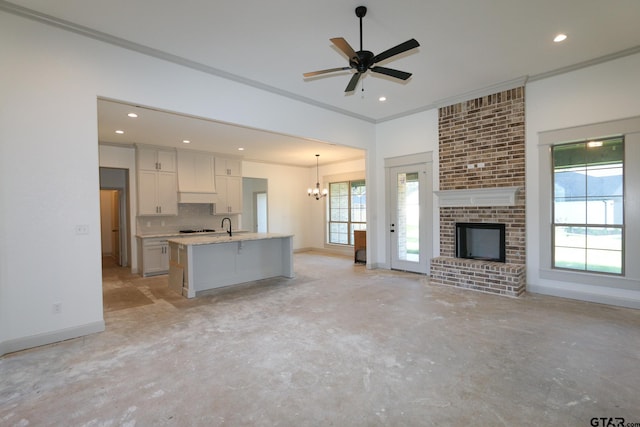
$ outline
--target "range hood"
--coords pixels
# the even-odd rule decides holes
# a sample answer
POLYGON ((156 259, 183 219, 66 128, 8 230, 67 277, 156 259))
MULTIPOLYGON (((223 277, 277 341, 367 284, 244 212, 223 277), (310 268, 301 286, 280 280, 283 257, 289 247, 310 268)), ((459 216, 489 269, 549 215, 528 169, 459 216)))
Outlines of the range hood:
POLYGON ((210 204, 217 203, 218 197, 216 193, 204 192, 178 192, 178 203, 185 204, 191 203, 194 204, 210 204))
POLYGON ((214 169, 215 165, 215 159, 212 153, 201 152, 185 150, 177 150, 177 171, 178 203, 207 203, 205 204, 217 203, 218 199, 216 190, 214 169))

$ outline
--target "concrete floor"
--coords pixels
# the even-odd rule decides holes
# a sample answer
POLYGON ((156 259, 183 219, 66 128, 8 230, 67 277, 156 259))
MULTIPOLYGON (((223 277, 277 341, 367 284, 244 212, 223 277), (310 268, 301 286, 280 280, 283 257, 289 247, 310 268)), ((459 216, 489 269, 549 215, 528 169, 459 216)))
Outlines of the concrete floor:
POLYGON ((640 423, 640 311, 534 295, 514 299, 431 285, 426 277, 407 273, 365 269, 346 258, 304 252, 295 256, 296 279, 272 279, 208 293, 190 301, 168 291, 166 276, 142 279, 116 267, 104 269, 104 283, 106 332, 0 357, 0 425, 5 426, 220 426, 433 426, 456 425, 493 426, 589 426, 592 417, 624 417, 627 423, 640 423))

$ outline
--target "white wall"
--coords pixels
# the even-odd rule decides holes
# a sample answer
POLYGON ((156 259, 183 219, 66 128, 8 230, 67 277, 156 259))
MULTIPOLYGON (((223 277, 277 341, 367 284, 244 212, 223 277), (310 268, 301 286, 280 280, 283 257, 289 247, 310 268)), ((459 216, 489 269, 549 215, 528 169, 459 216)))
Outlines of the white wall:
POLYGON ((268 180, 268 223, 269 231, 274 233, 293 234, 293 249, 297 250, 309 247, 310 243, 307 233, 308 201, 305 196, 307 189, 307 168, 243 161, 242 168, 243 176, 254 178, 263 178, 268 180))
MULTIPOLYGON (((538 147, 538 132, 554 130, 636 116, 640 115, 640 53, 569 73, 529 83, 526 88, 526 128, 527 244, 527 287, 529 291, 629 306, 640 308, 640 289, 635 291, 592 286, 586 284, 554 281, 540 278, 540 234, 548 230, 540 230, 539 219, 540 213, 537 201, 540 197, 538 147)), ((640 182, 633 182, 633 186, 640 186, 640 182)))
MULTIPOLYGON (((364 148, 373 143, 375 128, 372 124, 164 61, 117 47, 0 11, 0 51, 2 55, 3 77, 0 81, 1 104, 0 127, 0 180, 2 203, 0 222, 0 354, 19 349, 102 330, 104 326, 102 310, 97 125, 97 97, 105 97, 287 134, 364 148), (88 225, 89 235, 76 235, 76 225, 88 225), (53 314, 53 303, 62 303, 62 314, 53 314)), ((292 221, 302 208, 290 197, 282 202, 295 205, 269 222, 274 230, 301 235, 303 227, 292 221)), ((306 191, 307 170, 303 169, 296 193, 306 191)), ((286 179, 275 180, 268 176, 271 185, 294 186, 286 179)), ((303 247, 308 242, 295 242, 303 247)))

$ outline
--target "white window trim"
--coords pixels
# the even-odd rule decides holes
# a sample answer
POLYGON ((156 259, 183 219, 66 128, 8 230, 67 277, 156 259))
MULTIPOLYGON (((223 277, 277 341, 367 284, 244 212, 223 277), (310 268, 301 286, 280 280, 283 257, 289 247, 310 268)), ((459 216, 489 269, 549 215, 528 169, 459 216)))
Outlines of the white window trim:
POLYGON ((581 141, 612 136, 625 135, 625 165, 639 164, 640 158, 640 117, 623 119, 563 129, 540 132, 538 142, 540 192, 539 203, 540 215, 539 219, 540 241, 540 278, 545 279, 632 290, 640 290, 640 264, 636 259, 640 251, 640 168, 626 167, 624 171, 625 188, 624 203, 625 243, 624 254, 625 272, 624 276, 585 272, 552 269, 551 265, 552 189, 551 185, 553 173, 551 154, 551 147, 556 144, 581 141))
MULTIPOLYGON (((339 253, 352 255, 353 251, 353 246, 351 245, 338 244, 334 243, 329 243, 329 233, 328 229, 329 217, 329 201, 325 204, 324 217, 325 230, 324 239, 324 248, 339 253)), ((366 171, 357 171, 353 172, 349 172, 331 175, 325 175, 321 178, 327 189, 329 184, 333 182, 355 181, 360 180, 365 180, 365 186, 366 184, 366 171)), ((369 213, 367 208, 366 219, 368 224, 369 213)))

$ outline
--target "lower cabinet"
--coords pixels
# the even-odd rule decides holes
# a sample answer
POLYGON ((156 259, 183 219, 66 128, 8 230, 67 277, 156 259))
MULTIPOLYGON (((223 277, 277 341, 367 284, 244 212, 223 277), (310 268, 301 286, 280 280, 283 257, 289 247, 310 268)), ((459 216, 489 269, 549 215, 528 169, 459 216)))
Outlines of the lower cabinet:
POLYGON ((166 239, 154 238, 139 238, 139 257, 142 267, 140 270, 143 276, 148 276, 168 273, 169 269, 169 247, 166 239))

